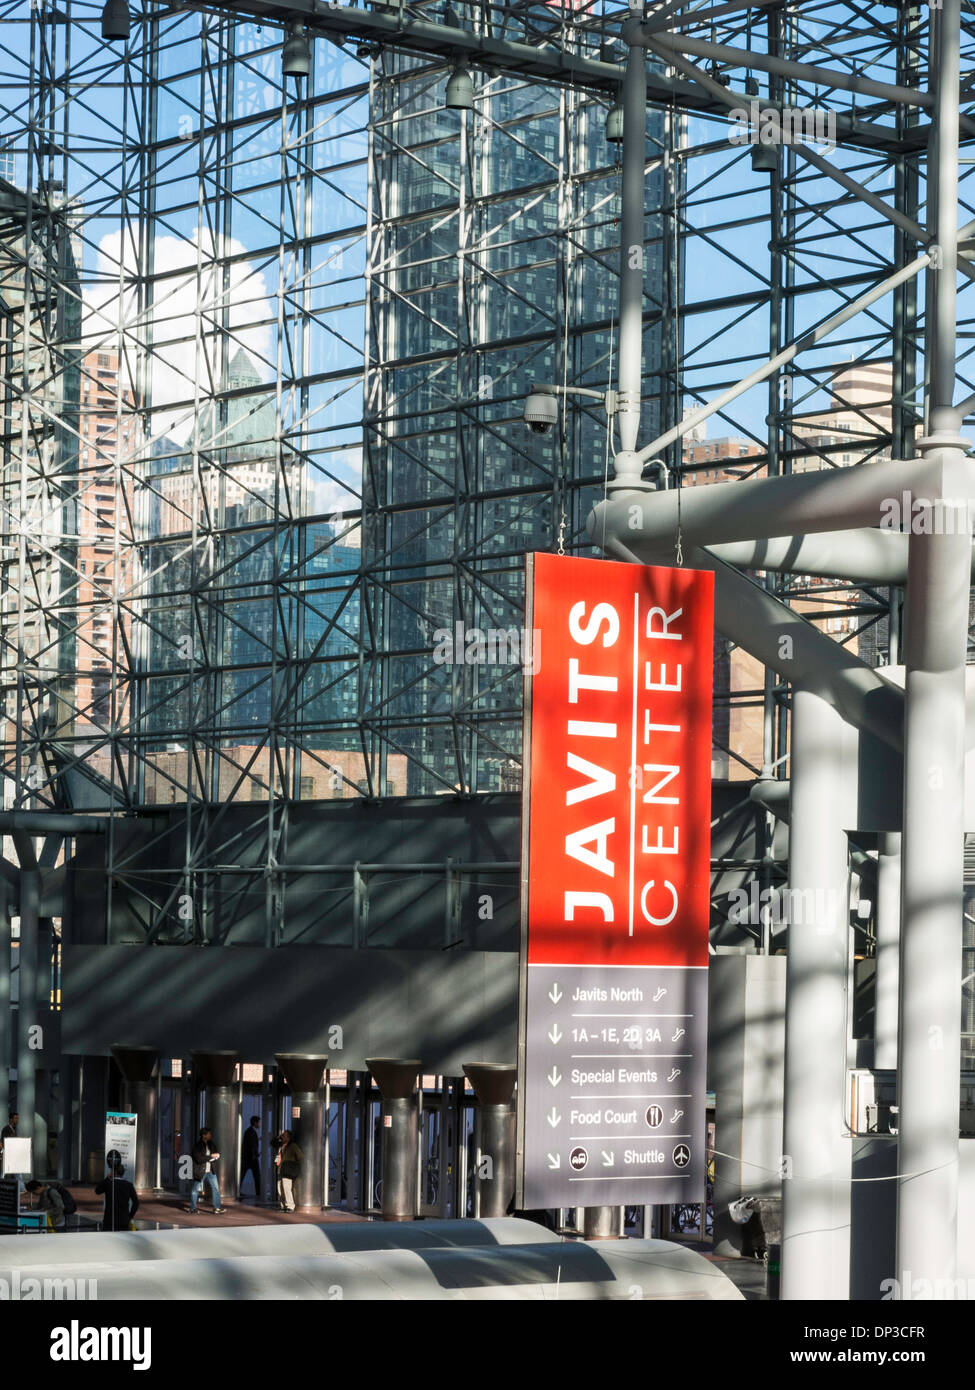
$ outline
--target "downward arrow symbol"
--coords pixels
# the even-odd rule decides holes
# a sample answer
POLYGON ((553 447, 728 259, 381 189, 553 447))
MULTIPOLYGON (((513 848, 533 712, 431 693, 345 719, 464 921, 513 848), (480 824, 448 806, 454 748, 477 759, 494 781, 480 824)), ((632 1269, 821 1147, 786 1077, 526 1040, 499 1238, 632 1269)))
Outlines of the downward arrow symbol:
POLYGON ((554 1065, 547 1078, 551 1086, 555 1087, 560 1084, 562 1077, 555 1067, 554 1065))
POLYGON ((563 996, 563 993, 559 987, 558 983, 554 983, 548 992, 548 996, 553 1004, 558 1004, 563 996))
POLYGON ((561 1165, 560 1155, 548 1153, 547 1155, 548 1163, 549 1170, 559 1170, 561 1165))
POLYGON ((611 1167, 615 1166, 615 1155, 606 1151, 602 1151, 602 1164, 606 1167, 611 1167))
POLYGON ((554 1130, 561 1122, 562 1118, 554 1106, 546 1117, 549 1124, 554 1130))
POLYGON ((557 1044, 561 1041, 563 1034, 556 1024, 548 1032, 547 1036, 552 1044, 557 1044))

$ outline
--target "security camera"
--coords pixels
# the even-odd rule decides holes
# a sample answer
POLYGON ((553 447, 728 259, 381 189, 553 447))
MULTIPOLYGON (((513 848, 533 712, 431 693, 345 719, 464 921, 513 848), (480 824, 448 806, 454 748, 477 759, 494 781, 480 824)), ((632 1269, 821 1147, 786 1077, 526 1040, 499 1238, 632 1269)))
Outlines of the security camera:
POLYGON ((526 400, 524 410, 524 419, 534 433, 542 435, 546 433, 555 426, 558 420, 558 407, 556 398, 551 394, 539 392, 533 392, 526 400))

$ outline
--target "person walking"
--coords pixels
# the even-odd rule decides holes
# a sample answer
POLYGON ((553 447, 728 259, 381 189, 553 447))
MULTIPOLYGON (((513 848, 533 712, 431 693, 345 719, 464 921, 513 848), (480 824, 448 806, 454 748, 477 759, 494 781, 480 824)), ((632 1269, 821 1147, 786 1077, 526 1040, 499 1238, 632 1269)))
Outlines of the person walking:
POLYGON ((294 1142, 290 1130, 283 1130, 276 1140, 277 1150, 275 1161, 278 1178, 278 1193, 281 1210, 292 1212, 295 1210, 295 1199, 294 1184, 300 1176, 303 1152, 298 1144, 294 1142))
POLYGON ((213 1205, 214 1214, 223 1214, 225 1210, 223 1206, 215 1166, 221 1155, 212 1147, 212 1132, 209 1127, 204 1126, 200 1132, 199 1139, 191 1151, 193 1180, 188 1211, 192 1214, 197 1214, 197 1205, 200 1193, 204 1186, 208 1187, 213 1205))
POLYGON ((101 1229, 105 1231, 127 1231, 139 1206, 139 1201, 134 1185, 124 1177, 125 1170, 119 1151, 113 1149, 106 1154, 107 1174, 94 1188, 95 1194, 104 1197, 104 1208, 101 1229))
POLYGON ((260 1155, 260 1118, 254 1115, 243 1135, 242 1146, 241 1179, 239 1201, 243 1196, 242 1189, 245 1176, 249 1173, 253 1176, 255 1199, 259 1201, 262 1194, 260 1155))

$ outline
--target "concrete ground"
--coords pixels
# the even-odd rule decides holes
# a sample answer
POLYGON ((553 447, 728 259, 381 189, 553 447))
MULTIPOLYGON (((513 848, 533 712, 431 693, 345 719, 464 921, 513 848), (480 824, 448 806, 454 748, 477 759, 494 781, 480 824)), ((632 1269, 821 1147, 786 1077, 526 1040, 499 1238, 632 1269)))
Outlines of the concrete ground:
MULTIPOLYGON (((161 1196, 140 1195, 140 1204, 134 1223, 137 1229, 169 1229, 226 1226, 259 1226, 271 1224, 283 1224, 361 1221, 363 1217, 342 1211, 315 1209, 290 1213, 282 1212, 276 1204, 267 1203, 257 1204, 253 1198, 227 1205, 224 1215, 215 1215, 209 1203, 200 1202, 196 1216, 190 1215, 186 1195, 167 1193, 161 1196)), ((77 1204, 78 1214, 71 1224, 82 1230, 96 1229, 100 1224, 103 1211, 103 1198, 94 1195, 90 1188, 72 1186, 70 1190, 77 1204)))

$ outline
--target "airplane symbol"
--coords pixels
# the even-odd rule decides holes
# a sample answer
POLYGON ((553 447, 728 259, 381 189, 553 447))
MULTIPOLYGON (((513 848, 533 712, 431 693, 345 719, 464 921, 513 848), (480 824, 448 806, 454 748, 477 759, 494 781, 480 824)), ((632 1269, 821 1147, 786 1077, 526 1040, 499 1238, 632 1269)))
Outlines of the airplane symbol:
POLYGON ((553 1004, 558 1004, 563 996, 563 993, 559 987, 558 983, 554 983, 548 992, 548 996, 553 1004))
POLYGON ((683 1116, 684 1112, 682 1109, 675 1110, 670 1119, 670 1123, 673 1124, 677 1123, 683 1116))
POLYGON ((553 1106, 546 1118, 549 1124, 554 1130, 561 1122, 562 1117, 553 1106))
POLYGON ((660 986, 653 996, 652 1002, 659 1002, 667 992, 666 988, 660 986))
POLYGON ((679 1068, 673 1067, 668 1078, 668 1084, 672 1083, 681 1073, 681 1071, 679 1068))
POLYGON ((548 1153, 547 1155, 548 1163, 549 1170, 556 1170, 560 1169, 560 1155, 548 1153))
POLYGON ((550 1085, 554 1087, 560 1084, 562 1077, 554 1066, 547 1077, 550 1085))
POLYGON ((615 1155, 606 1151, 602 1151, 602 1164, 606 1167, 613 1167, 615 1164, 615 1155))
POLYGON ((678 1041, 685 1035, 685 1029, 679 1026, 675 1031, 672 1037, 672 1041, 676 1043, 678 1041))
POLYGON ((555 1045, 561 1041, 563 1034, 556 1024, 548 1032, 547 1036, 552 1044, 555 1045))

